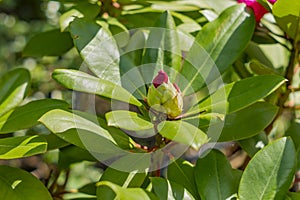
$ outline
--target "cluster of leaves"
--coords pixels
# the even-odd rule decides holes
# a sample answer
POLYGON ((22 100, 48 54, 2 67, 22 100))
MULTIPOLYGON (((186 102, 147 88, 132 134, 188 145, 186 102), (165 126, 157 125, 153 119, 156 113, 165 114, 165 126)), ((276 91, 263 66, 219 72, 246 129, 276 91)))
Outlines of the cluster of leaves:
MULTIPOLYGON (((0 139, 0 159, 12 159, 41 154, 54 149, 59 149, 59 169, 68 169, 72 163, 88 160, 93 161, 99 160, 110 164, 105 170, 97 183, 89 183, 77 191, 89 195, 88 199, 269 199, 299 199, 299 193, 288 192, 295 173, 299 167, 297 160, 299 149, 299 121, 295 107, 289 109, 293 116, 290 128, 278 134, 276 124, 284 110, 290 94, 298 88, 293 89, 295 82, 295 66, 299 64, 300 18, 300 6, 298 0, 279 0, 272 6, 265 1, 261 3, 274 14, 276 23, 266 17, 260 22, 256 22, 253 13, 249 14, 244 4, 238 4, 233 1, 159 1, 139 3, 123 0, 116 2, 112 1, 86 2, 66 0, 61 4, 72 5, 60 16, 60 28, 38 34, 29 41, 23 52, 25 56, 60 56, 75 46, 85 65, 80 70, 68 69, 55 69, 52 75, 53 79, 66 88, 79 92, 97 95, 109 101, 112 111, 97 116, 74 109, 63 100, 45 99, 23 103, 30 87, 30 74, 26 69, 20 68, 8 72, 0 78, 0 132, 9 136, 0 139), (148 89, 159 69, 167 72, 172 83, 176 82, 182 91, 184 110, 178 118, 153 120, 146 98, 148 89), (168 149, 166 161, 154 163, 151 156, 160 149, 172 144, 183 144, 198 151, 207 142, 215 143, 235 140, 251 159, 243 171, 232 168, 225 155, 218 150, 210 149, 191 162, 172 154, 172 149, 168 149), (13 136, 13 132, 34 127, 41 123, 52 133, 20 136, 13 136), (163 162, 169 162, 168 166, 161 170, 163 162), (268 139, 279 138, 268 144, 268 139), (290 58, 286 63, 284 59, 290 54, 290 58), (149 168, 154 168, 155 172, 148 172, 149 168)), ((22 170, 6 166, 0 166, 0 184, 2 192, 0 196, 5 199, 14 199, 21 195, 29 199, 42 199, 61 198, 66 191, 59 193, 47 189, 41 182, 22 170)))

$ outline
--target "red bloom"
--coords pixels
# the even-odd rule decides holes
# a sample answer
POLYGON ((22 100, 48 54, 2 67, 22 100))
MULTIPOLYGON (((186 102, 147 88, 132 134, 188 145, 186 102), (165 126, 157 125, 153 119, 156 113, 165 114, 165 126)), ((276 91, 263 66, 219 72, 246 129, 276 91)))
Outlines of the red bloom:
MULTIPOLYGON (((246 7, 252 8, 257 22, 259 22, 264 15, 265 14, 268 12, 262 5, 255 0, 238 0, 239 3, 244 3, 248 6, 246 7)), ((271 3, 273 4, 277 1, 275 0, 267 0, 271 3)))
POLYGON ((168 83, 168 75, 162 70, 161 69, 158 73, 158 75, 154 78, 152 82, 155 88, 159 87, 160 85, 164 83, 168 83))

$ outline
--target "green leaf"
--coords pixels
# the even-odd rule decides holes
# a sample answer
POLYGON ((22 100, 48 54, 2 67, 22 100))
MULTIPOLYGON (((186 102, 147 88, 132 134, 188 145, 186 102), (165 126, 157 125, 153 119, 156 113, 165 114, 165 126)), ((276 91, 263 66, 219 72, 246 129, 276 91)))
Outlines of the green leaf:
POLYGON ((43 136, 47 142, 48 145, 47 148, 48 151, 64 147, 70 145, 70 144, 71 143, 67 142, 56 135, 52 133, 51 133, 47 135, 43 135, 43 136))
POLYGON ((300 2, 297 0, 291 0, 285 1, 287 0, 277 0, 273 7, 272 11, 279 26, 292 38, 297 41, 299 41, 300 27, 300 2))
POLYGON ((217 150, 211 150, 208 155, 203 158, 198 159, 195 169, 194 174, 195 172, 195 179, 197 186, 199 194, 201 197, 201 199, 212 200, 224 200, 237 192, 239 183, 242 173, 242 172, 238 170, 232 169, 230 164, 225 155, 221 152, 217 150))
POLYGON ((116 144, 115 140, 111 136, 108 131, 102 128, 96 124, 80 116, 63 110, 55 109, 48 112, 42 116, 39 120, 41 122, 50 130, 55 133, 60 133, 70 129, 78 129, 85 130, 96 133, 98 135, 110 141, 115 144, 116 144))
MULTIPOLYGON (((142 200, 140 199, 147 200, 153 200, 158 198, 153 194, 149 193, 144 190, 140 188, 123 188, 115 184, 108 181, 102 181, 98 183, 97 182, 97 187, 102 186, 110 188, 115 194, 112 194, 115 196, 110 196, 105 198, 108 199, 113 199, 132 200, 142 200)), ((104 198, 100 197, 96 196, 98 200, 102 199, 104 198)))
POLYGON ((285 200, 296 200, 300 199, 300 193, 294 192, 288 192, 286 196, 285 200))
POLYGON ((71 164, 81 162, 85 160, 86 161, 90 161, 94 162, 97 161, 88 151, 78 147, 71 145, 59 149, 59 153, 58 166, 60 169, 67 169, 69 168, 71 164))
POLYGON ((193 125, 183 121, 165 121, 158 124, 158 130, 161 135, 171 140, 173 140, 177 142, 189 145, 195 149, 199 149, 202 145, 208 142, 208 139, 205 133, 201 131, 198 127, 193 126, 193 125))
POLYGON ((120 148, 130 150, 135 144, 135 142, 125 133, 121 130, 117 128, 108 126, 106 120, 101 118, 98 118, 99 125, 104 129, 108 131, 117 143, 120 148))
POLYGON ((30 82, 30 76, 29 71, 23 68, 19 68, 10 71, 6 73, 1 77, 0 78, 0 117, 20 104, 23 100, 26 95, 30 82))
POLYGON ((225 109, 228 114, 235 112, 244 108, 250 105, 267 96, 273 92, 281 86, 285 81, 284 77, 273 75, 264 75, 260 76, 256 76, 248 78, 235 82, 226 85, 218 90, 208 98, 189 111, 189 113, 197 113, 205 111, 207 112, 213 110, 213 112, 221 112, 225 109))
POLYGON ((195 198, 182 186, 178 184, 163 178, 157 177, 152 177, 150 178, 152 185, 152 191, 157 195, 160 200, 183 200, 181 199, 188 200, 194 200, 195 198))
POLYGON ((92 20, 99 14, 100 10, 100 8, 98 4, 92 4, 88 2, 82 2, 78 1, 76 5, 71 8, 67 11, 63 13, 60 17, 59 22, 61 30, 61 31, 65 30, 74 19, 78 18, 85 17, 85 19, 92 20))
POLYGON ((190 163, 189 162, 182 159, 178 159, 174 161, 168 166, 167 172, 167 176, 168 180, 176 183, 182 186, 188 190, 193 196, 196 199, 200 199, 200 197, 198 193, 196 183, 194 177, 194 166, 190 163))
POLYGON ((194 117, 184 118, 183 120, 194 125, 199 127, 202 131, 206 132, 211 141, 223 141, 240 140, 248 138, 258 134, 268 126, 272 121, 276 115, 279 108, 267 102, 258 102, 254 104, 236 112, 231 113, 225 116, 217 113, 203 114, 194 117))
POLYGON ((254 72, 255 74, 262 75, 268 75, 272 74, 274 75, 279 73, 277 72, 273 69, 269 67, 268 67, 256 60, 251 60, 249 63, 249 67, 253 73, 254 72))
POLYGON ((256 154, 250 161, 245 170, 240 181, 239 192, 238 192, 240 200, 256 199, 258 200, 267 199, 284 199, 285 196, 292 182, 295 171, 296 159, 296 155, 294 146, 292 140, 288 138, 281 138, 271 143, 256 154))
POLYGON ((70 30, 74 39, 74 42, 84 61, 92 72, 100 78, 106 80, 113 82, 117 85, 121 85, 119 66, 120 57, 117 44, 109 31, 93 22, 89 22, 83 19, 76 18, 70 25, 70 30))
POLYGON ((142 65, 143 51, 145 46, 147 34, 146 31, 138 30, 130 37, 130 38, 124 52, 122 54, 120 60, 120 69, 122 85, 125 88, 131 93, 135 95, 137 98, 141 99, 145 99, 146 97, 146 91, 145 82, 143 77, 138 67, 136 67, 142 65))
POLYGON ((292 139, 294 143, 295 147, 297 151, 300 149, 300 137, 299 133, 300 129, 300 119, 294 119, 296 120, 292 121, 290 125, 285 134, 286 136, 290 136, 292 139))
MULTIPOLYGON (((220 137, 217 141, 224 141, 239 140, 248 138, 260 133, 263 130, 269 125, 277 114, 278 108, 271 104, 263 102, 258 102, 246 108, 236 112, 230 114, 225 116, 225 120, 223 129, 222 129, 220 137)), ((224 122, 220 122, 220 124, 217 123, 212 125, 212 131, 216 127, 220 126, 224 122)), ((209 133, 208 137, 214 138, 218 135, 212 135, 215 133, 209 133)), ((211 140, 214 141, 214 139, 211 140)))
POLYGON ((20 169, 14 168, 7 166, 3 165, 1 166, 0 167, 0 187, 1 189, 0 198, 4 200, 21 200, 19 199, 26 200, 35 200, 39 199, 43 196, 43 200, 52 200, 52 198, 46 187, 35 177, 29 173, 20 169))
POLYGON ((246 47, 252 36, 253 30, 254 32, 255 22, 254 17, 245 12, 245 5, 240 4, 231 7, 222 12, 217 19, 205 25, 199 32, 194 43, 189 52, 182 68, 181 74, 183 75, 185 79, 180 79, 179 85, 183 90, 183 96, 197 91, 205 85, 214 81, 236 60, 246 47))
MULTIPOLYGON (((180 47, 179 36, 176 30, 176 26, 173 18, 171 14, 167 11, 165 11, 156 22, 155 27, 159 28, 154 28, 150 30, 149 36, 147 42, 145 52, 143 59, 143 64, 149 64, 154 65, 153 67, 154 73, 159 71, 160 69, 164 69, 169 75, 171 82, 174 82, 176 77, 177 72, 180 70, 181 62, 181 51, 180 47)), ((149 74, 148 69, 143 75, 147 83, 151 83, 153 75, 149 74), (151 80, 148 79, 151 78, 151 80)))
POLYGON ((176 1, 172 1, 168 2, 164 1, 152 1, 153 4, 151 6, 152 9, 157 10, 164 10, 184 12, 194 11, 198 11, 200 9, 194 5, 190 4, 189 5, 189 0, 188 2, 176 1))
MULTIPOLYGON (((130 154, 130 152, 125 151, 118 146, 116 141, 108 131, 99 126, 93 122, 78 115, 62 110, 57 109, 48 112, 39 119, 48 129, 64 140, 81 148, 87 150, 91 153, 93 157, 103 162, 111 159, 113 160, 120 157, 130 154)), ((130 145, 134 146, 134 142, 130 141, 130 145)), ((115 137, 116 139, 121 137, 115 137)))
POLYGON ((146 177, 146 171, 143 173, 137 173, 136 171, 128 172, 120 171, 115 169, 111 167, 108 167, 101 176, 100 181, 109 181, 125 188, 130 187, 140 187, 143 183, 146 177))
MULTIPOLYGON (((140 187, 144 181, 146 177, 146 173, 137 173, 136 171, 130 172, 126 172, 117 170, 113 168, 109 167, 104 172, 100 179, 100 181, 110 181, 110 182, 122 187, 123 188, 129 188, 140 187)), ((102 186, 98 186, 97 189, 97 197, 100 198, 104 199, 108 199, 109 196, 114 196, 114 193, 109 188, 102 186)))
POLYGON ((96 182, 91 182, 93 183, 89 183, 85 185, 78 189, 78 192, 90 195, 96 195, 96 189, 97 191, 96 182))
POLYGON ((30 102, 22 106, 18 107, 12 112, 4 116, 0 117, 0 133, 7 133, 32 127, 38 124, 38 120, 42 115, 51 110, 56 108, 59 109, 65 109, 69 107, 69 105, 65 102, 60 100, 50 99, 41 99, 43 100, 38 100, 30 102))
POLYGON ((13 137, 0 139, 0 159, 12 159, 26 157, 38 154, 45 153, 47 149, 47 143, 43 136, 21 136, 19 137, 13 137))
POLYGON ((77 91, 95 94, 109 98, 132 104, 138 106, 143 105, 131 94, 128 91, 112 82, 102 79, 100 79, 80 71, 76 70, 56 69, 52 75, 54 79, 65 87, 77 91))
MULTIPOLYGON (((264 65, 265 65, 271 68, 272 66, 273 68, 273 62, 272 64, 271 59, 273 60, 274 59, 273 56, 270 58, 267 54, 266 56, 266 51, 258 44, 254 42, 250 41, 246 49, 245 48, 245 53, 249 58, 249 59, 253 60, 253 59, 257 60, 264 65)), ((275 53, 274 51, 273 53, 275 53)), ((277 54, 276 56, 278 56, 277 54)))
POLYGON ((154 125, 150 122, 145 120, 140 117, 139 117, 137 113, 124 110, 115 110, 117 111, 112 111, 105 114, 106 119, 108 124, 108 126, 113 126, 127 130, 136 131, 138 131, 152 129, 154 128, 154 125))
POLYGON ((32 56, 36 57, 45 56, 60 56, 70 50, 73 46, 73 41, 71 37, 69 32, 62 32, 58 29, 56 29, 49 31, 40 33, 36 35, 28 42, 23 51, 23 55, 26 56, 32 56))

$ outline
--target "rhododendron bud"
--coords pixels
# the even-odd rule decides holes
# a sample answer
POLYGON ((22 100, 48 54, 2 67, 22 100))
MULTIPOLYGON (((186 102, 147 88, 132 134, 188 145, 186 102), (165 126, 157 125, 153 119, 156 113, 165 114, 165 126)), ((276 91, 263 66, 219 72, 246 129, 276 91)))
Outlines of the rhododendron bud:
POLYGON ((161 69, 158 73, 158 75, 154 78, 152 82, 155 88, 156 88, 162 84, 165 83, 167 83, 169 78, 168 79, 168 75, 162 70, 161 69))
MULTIPOLYGON (((259 22, 264 15, 265 14, 268 12, 262 5, 255 0, 238 0, 239 3, 244 3, 248 6, 246 7, 252 8, 253 11, 257 22, 259 22)), ((267 0, 271 3, 273 4, 277 1, 275 0, 267 0)))
POLYGON ((148 91, 147 98, 147 102, 149 106, 153 109, 159 112, 165 113, 168 117, 168 118, 173 119, 180 115, 182 111, 183 103, 182 96, 179 88, 176 84, 172 84, 169 80, 168 75, 162 70, 160 70, 157 76, 153 79, 152 84, 149 89, 148 91))

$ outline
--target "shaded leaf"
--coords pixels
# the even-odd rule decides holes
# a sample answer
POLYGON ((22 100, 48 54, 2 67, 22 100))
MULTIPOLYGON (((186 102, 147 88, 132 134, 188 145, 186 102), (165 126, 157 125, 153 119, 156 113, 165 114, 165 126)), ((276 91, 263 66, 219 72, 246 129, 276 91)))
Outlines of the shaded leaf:
POLYGON ((268 139, 267 135, 263 132, 261 132, 261 133, 250 138, 245 139, 243 140, 239 140, 238 143, 247 154, 251 157, 252 157, 262 148, 266 145, 268 144, 268 139))
POLYGON ((151 178, 150 178, 152 185, 152 189, 153 191, 160 200, 183 200, 181 199, 188 200, 193 200, 195 199, 185 188, 180 185, 176 183, 171 182, 166 179, 158 177, 153 177, 151 178))
POLYGON ((36 35, 28 42, 23 51, 23 55, 26 56, 33 56, 37 57, 44 56, 60 56, 70 50, 73 46, 73 41, 71 37, 69 32, 62 32, 58 29, 56 29, 49 31, 40 33, 36 35))
POLYGON ((64 147, 69 145, 71 144, 67 142, 56 135, 52 133, 51 133, 47 135, 43 135, 43 136, 47 142, 48 146, 47 144, 47 151, 52 150, 64 147))
POLYGON ((146 47, 143 59, 143 64, 150 64, 151 69, 152 73, 149 74, 148 71, 143 73, 144 79, 146 83, 150 83, 155 73, 162 69, 168 73, 170 78, 170 82, 174 82, 178 71, 180 70, 181 60, 181 52, 179 38, 174 20, 171 14, 167 11, 165 11, 156 22, 155 25, 156 28, 151 29, 147 40, 146 47))
POLYGON ((145 46, 147 35, 146 31, 138 30, 130 37, 130 38, 124 52, 122 54, 120 60, 120 69, 122 86, 127 89, 130 93, 134 94, 137 98, 141 99, 145 99, 146 97, 146 91, 145 82, 140 70, 137 66, 139 66, 142 64, 143 52, 145 46))
POLYGON ((194 174, 195 172, 195 179, 197 186, 199 194, 201 197, 201 199, 212 200, 222 200, 226 199, 237 192, 239 183, 242 173, 242 172, 231 168, 231 166, 225 155, 217 150, 211 150, 208 155, 203 158, 198 159, 195 169, 194 174))
POLYGON ((189 162, 182 159, 178 159, 174 161, 168 166, 167 172, 167 176, 168 180, 176 183, 182 186, 188 190, 193 196, 196 199, 200 199, 200 196, 199 196, 196 184, 194 177, 194 166, 190 163, 189 162))
POLYGON ((238 140, 248 138, 255 135, 259 133, 267 127, 272 121, 276 115, 279 108, 269 103, 262 102, 258 102, 244 109, 228 115, 225 118, 224 126, 220 136, 219 141, 223 141, 238 140))
POLYGON ((59 153, 58 166, 60 169, 67 169, 69 168, 71 164, 81 162, 85 160, 86 161, 90 161, 94 162, 97 161, 87 150, 71 145, 70 146, 64 147, 59 149, 59 153))
POLYGON ((83 186, 78 189, 78 192, 83 193, 90 195, 96 195, 96 189, 97 191, 96 182, 91 182, 93 183, 89 183, 83 186))

